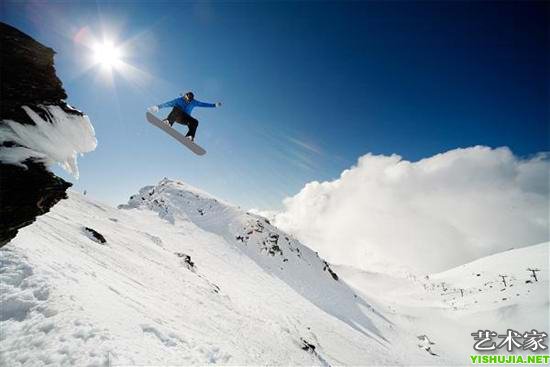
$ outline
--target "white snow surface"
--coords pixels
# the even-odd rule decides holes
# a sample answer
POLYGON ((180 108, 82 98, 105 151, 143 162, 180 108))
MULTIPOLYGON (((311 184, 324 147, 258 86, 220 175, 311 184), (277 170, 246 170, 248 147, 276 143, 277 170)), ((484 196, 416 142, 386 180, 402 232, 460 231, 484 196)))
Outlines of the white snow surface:
POLYGON ((389 274, 370 273, 347 267, 333 268, 315 253, 262 218, 245 212, 188 185, 165 179, 155 186, 145 187, 126 204, 115 209, 74 192, 31 225, 20 230, 18 236, 0 250, 0 365, 18 366, 193 365, 215 364, 230 365, 466 365, 474 343, 469 334, 484 326, 481 317, 492 318, 495 328, 524 327, 515 322, 528 311, 533 315, 524 324, 544 329, 540 323, 548 317, 548 265, 540 258, 548 257, 548 244, 523 248, 520 256, 505 264, 519 295, 492 304, 501 294, 487 287, 476 294, 479 279, 471 274, 483 270, 484 281, 499 282, 493 277, 502 262, 519 249, 497 255, 424 279, 393 277, 389 274), (454 293, 441 294, 437 287, 443 280, 449 284, 448 289, 462 287, 471 291, 461 303, 452 300, 454 293), (540 268, 538 282, 522 283, 526 266, 540 268), (105 237, 106 243, 100 244, 85 227, 93 229, 105 237))
MULTIPOLYGON (((550 316, 549 265, 550 243, 546 243, 515 249, 482 258, 440 273, 422 276, 410 274, 406 277, 396 276, 386 273, 369 272, 346 266, 334 266, 335 271, 343 277, 359 294, 368 295, 372 305, 395 323, 419 336, 418 347, 422 349, 430 348, 433 353, 447 355, 454 360, 453 365, 470 365, 467 356, 477 354, 473 349, 474 341, 470 334, 482 330, 491 330, 504 335, 507 329, 512 329, 522 333, 535 329, 550 334, 550 316), (538 269, 536 281, 528 269, 538 269), (501 275, 505 276, 506 285, 504 285, 501 275)), ((499 349, 491 354, 506 354, 506 350, 499 349)), ((520 351, 518 354, 527 355, 534 352, 520 351)), ((548 354, 548 350, 541 350, 536 353, 548 354)))
POLYGON ((2 120, 0 127, 0 144, 7 141, 12 141, 20 146, 10 147, 0 147, 0 159, 3 163, 27 167, 23 162, 27 159, 32 158, 47 165, 58 163, 68 172, 78 179, 79 173, 77 163, 77 155, 92 151, 96 148, 97 142, 93 127, 86 115, 80 116, 66 113, 61 107, 54 105, 41 106, 42 110, 47 114, 47 120, 45 120, 30 108, 26 106, 21 106, 36 125, 21 124, 12 120, 2 120))

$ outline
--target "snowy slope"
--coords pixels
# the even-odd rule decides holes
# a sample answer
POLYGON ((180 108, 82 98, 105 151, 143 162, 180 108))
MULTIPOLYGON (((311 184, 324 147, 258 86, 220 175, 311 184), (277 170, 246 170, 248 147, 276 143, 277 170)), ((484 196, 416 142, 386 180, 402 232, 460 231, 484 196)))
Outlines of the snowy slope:
POLYGON ((550 243, 543 243, 488 256, 441 273, 426 276, 410 275, 406 276, 369 272, 345 266, 334 266, 335 271, 360 294, 368 296, 371 303, 390 320, 413 333, 417 334, 419 348, 437 354, 443 351, 459 364, 469 364, 468 355, 476 353, 473 349, 474 340, 470 334, 479 330, 493 330, 504 334, 509 327, 522 333, 534 329, 548 332, 550 328, 549 261, 550 243), (536 282, 528 269, 538 269, 536 282), (504 275, 506 280, 505 286, 500 275, 504 275))
MULTIPOLYGON (((468 313, 490 311, 516 306, 529 304, 535 307, 548 307, 549 295, 549 283, 548 279, 549 263, 549 242, 537 245, 511 250, 479 259, 475 261, 429 277, 430 284, 428 289, 437 289, 444 297, 444 301, 455 309, 468 313), (533 272, 527 269, 536 269, 536 280, 533 276, 533 272)), ((543 315, 548 319, 548 315, 540 312, 534 312, 532 316, 543 315)), ((540 318, 533 321, 541 322, 540 318)))
POLYGON ((144 188, 125 205, 117 209, 93 201, 75 192, 34 223, 20 231, 17 237, 1 250, 0 364, 13 366, 138 364, 177 365, 216 363, 220 364, 365 365, 450 364, 445 354, 435 357, 418 348, 416 334, 384 316, 367 296, 358 294, 342 281, 326 262, 294 239, 270 225, 265 219, 242 211, 182 183, 164 180, 157 185, 144 188))
MULTIPOLYGON (((426 288, 431 292, 441 297, 442 301, 452 309, 451 315, 464 327, 468 327, 473 332, 479 329, 487 329, 505 333, 508 328, 513 329, 521 333, 535 329, 550 332, 550 318, 549 265, 550 243, 542 244, 511 250, 483 258, 447 271, 430 276, 426 288), (529 269, 538 269, 536 282, 529 269), (505 285, 501 276, 505 276, 505 285)), ((462 340, 472 345, 472 337, 468 335, 461 335, 462 340)))

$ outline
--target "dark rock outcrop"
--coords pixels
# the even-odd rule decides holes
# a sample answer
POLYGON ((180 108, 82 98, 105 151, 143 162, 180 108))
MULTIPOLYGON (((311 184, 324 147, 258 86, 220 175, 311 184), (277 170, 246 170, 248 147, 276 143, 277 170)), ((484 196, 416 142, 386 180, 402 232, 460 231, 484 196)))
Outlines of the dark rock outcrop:
POLYGON ((315 352, 316 348, 315 345, 312 344, 305 340, 306 339, 301 338, 302 344, 302 350, 311 352, 315 352))
MULTIPOLYGON (((51 121, 47 113, 40 105, 58 105, 68 114, 82 115, 82 112, 73 109, 64 102, 67 96, 60 80, 56 75, 53 61, 54 51, 50 48, 43 45, 24 33, 0 21, 0 51, 1 55, 0 70, 0 124, 5 124, 4 120, 12 120, 22 124, 35 124, 21 107, 26 105, 47 121, 51 121)), ((24 163, 28 168, 0 163, 0 247, 9 242, 16 234, 18 229, 32 223, 37 216, 45 213, 60 200, 66 198, 66 190, 71 184, 52 174, 42 163, 28 159, 24 163)), ((6 141, 0 145, 0 149, 8 149, 12 146, 18 146, 14 142, 6 141)))
POLYGON ((323 261, 324 265, 323 269, 324 271, 328 271, 331 276, 332 276, 334 280, 338 281, 339 277, 338 276, 330 267, 329 263, 325 261, 323 261))
POLYGON ((0 164, 0 247, 4 245, 12 239, 17 233, 18 229, 34 222, 36 216, 41 215, 49 211, 50 208, 60 200, 66 198, 65 190, 72 185, 61 179, 44 169, 44 165, 31 162, 27 162, 28 169, 12 165, 0 164))
POLYGON ((92 240, 100 244, 105 244, 106 242, 106 240, 104 236, 100 233, 93 229, 89 227, 84 227, 83 230, 86 235, 87 236, 92 240))
POLYGON ((179 252, 175 252, 175 255, 183 259, 185 265, 188 269, 192 271, 196 271, 196 268, 194 262, 192 261, 190 256, 184 253, 179 252))
POLYGON ((24 33, 0 21, 0 45, 1 61, 0 65, 1 73, 0 94, 2 103, 0 105, 0 120, 9 119, 25 124, 35 124, 21 107, 23 105, 29 106, 43 118, 47 119, 43 110, 37 105, 56 105, 61 107, 65 112, 78 115, 83 115, 80 111, 73 109, 66 104, 65 100, 67 96, 61 81, 57 76, 54 66, 54 50, 43 45, 24 33))

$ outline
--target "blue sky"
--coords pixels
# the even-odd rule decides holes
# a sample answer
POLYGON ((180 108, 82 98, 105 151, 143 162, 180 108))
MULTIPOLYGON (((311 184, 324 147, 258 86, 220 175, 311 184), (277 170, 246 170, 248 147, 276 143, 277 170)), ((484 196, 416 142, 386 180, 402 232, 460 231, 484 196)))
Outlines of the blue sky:
POLYGON ((320 3, 112 2, 17 2, 3 1, 1 19, 56 50, 56 70, 69 96, 68 102, 90 115, 99 143, 96 151, 79 158, 81 178, 77 182, 57 168, 55 172, 74 183, 77 190, 87 190, 92 197, 114 204, 121 203, 141 187, 166 177, 183 180, 244 208, 277 209, 284 197, 297 193, 308 181, 333 179, 365 153, 398 154, 411 161, 459 147, 477 145, 508 146, 521 157, 548 150, 549 82, 549 5, 520 3, 466 3, 326 2, 320 3), (186 90, 193 90, 198 100, 225 103, 221 109, 195 109, 193 113, 200 121, 196 140, 209 154, 198 158, 143 119, 146 107, 169 100, 186 90), (98 66, 84 71, 83 61, 91 57, 90 51, 74 39, 80 31, 99 37, 103 35, 124 46, 124 62, 140 71, 128 76, 115 71, 110 84, 98 66))

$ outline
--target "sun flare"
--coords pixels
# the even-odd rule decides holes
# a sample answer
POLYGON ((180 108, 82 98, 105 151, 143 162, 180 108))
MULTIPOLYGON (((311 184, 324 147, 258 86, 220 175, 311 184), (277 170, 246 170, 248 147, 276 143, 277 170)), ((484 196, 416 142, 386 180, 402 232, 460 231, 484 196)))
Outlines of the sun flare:
POLYGON ((82 76, 89 73, 95 75, 94 80, 104 85, 115 86, 115 80, 121 77, 135 86, 143 87, 153 79, 153 76, 146 72, 131 64, 130 60, 135 59, 136 53, 135 45, 141 43, 140 38, 143 34, 126 39, 121 39, 115 30, 113 31, 112 27, 100 30, 94 34, 89 26, 83 26, 73 37, 73 42, 78 48, 77 56, 78 62, 81 67, 79 75, 82 76))
POLYGON ((94 61, 99 64, 108 69, 110 69, 117 66, 121 61, 122 54, 119 48, 115 46, 112 42, 108 41, 104 41, 104 42, 96 44, 93 49, 94 51, 94 61))

